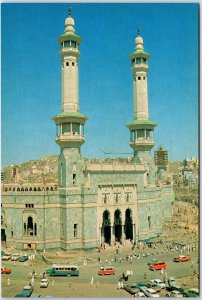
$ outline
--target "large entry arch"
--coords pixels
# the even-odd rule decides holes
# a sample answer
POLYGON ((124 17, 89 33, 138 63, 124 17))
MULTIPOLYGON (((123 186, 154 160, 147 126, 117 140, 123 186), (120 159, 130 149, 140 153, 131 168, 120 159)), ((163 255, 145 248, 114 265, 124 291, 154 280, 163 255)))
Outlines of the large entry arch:
POLYGON ((121 212, 118 208, 116 211, 115 209, 114 216, 114 229, 115 241, 120 242, 121 242, 122 238, 122 225, 121 212))
POLYGON ((126 239, 133 240, 133 226, 132 217, 132 213, 131 209, 128 208, 125 212, 125 235, 126 239))
POLYGON ((102 230, 102 234, 104 237, 104 242, 110 244, 111 242, 111 227, 110 214, 108 210, 105 210, 103 213, 103 217, 102 230))

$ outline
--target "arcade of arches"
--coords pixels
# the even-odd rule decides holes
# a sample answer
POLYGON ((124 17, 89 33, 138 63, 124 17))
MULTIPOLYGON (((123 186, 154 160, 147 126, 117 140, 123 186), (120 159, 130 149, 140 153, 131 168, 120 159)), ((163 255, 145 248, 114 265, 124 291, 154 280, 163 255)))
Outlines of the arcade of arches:
POLYGON ((111 244, 115 242, 119 242, 122 243, 126 240, 134 240, 135 238, 135 224, 133 220, 132 213, 131 209, 127 208, 123 217, 122 214, 120 210, 119 209, 115 210, 114 215, 114 223, 111 222, 111 216, 109 211, 105 210, 103 213, 102 219, 101 236, 101 243, 104 243, 111 244))

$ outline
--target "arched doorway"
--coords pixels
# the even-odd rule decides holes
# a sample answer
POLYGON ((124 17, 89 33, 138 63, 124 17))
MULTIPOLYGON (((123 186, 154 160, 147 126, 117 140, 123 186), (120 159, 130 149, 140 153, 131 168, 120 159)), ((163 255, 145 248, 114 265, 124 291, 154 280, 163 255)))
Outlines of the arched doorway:
POLYGON ((27 222, 27 229, 28 235, 33 235, 33 218, 30 216, 29 215, 27 222))
POLYGON ((126 239, 134 240, 133 239, 133 229, 132 214, 131 209, 128 208, 125 213, 125 235, 126 239))
POLYGON ((1 231, 1 240, 2 242, 6 242, 6 234, 5 229, 2 228, 1 231))
POLYGON ((115 241, 120 242, 121 242, 122 236, 122 225, 121 212, 118 208, 114 213, 114 227, 115 241))
POLYGON ((104 242, 110 244, 111 240, 111 229, 110 214, 108 210, 105 210, 103 214, 103 222, 102 226, 103 228, 104 242))

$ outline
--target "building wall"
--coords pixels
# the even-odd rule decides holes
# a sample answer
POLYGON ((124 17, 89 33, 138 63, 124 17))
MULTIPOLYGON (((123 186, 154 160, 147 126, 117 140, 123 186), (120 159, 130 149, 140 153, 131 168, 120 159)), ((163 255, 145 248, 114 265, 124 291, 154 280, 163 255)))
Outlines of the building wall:
MULTIPOLYGON (((34 248, 41 250, 46 249, 58 249, 91 248, 96 247, 102 243, 103 214, 106 210, 110 213, 111 231, 111 242, 114 242, 114 230, 115 226, 114 221, 115 211, 119 209, 123 227, 126 220, 126 210, 130 209, 131 213, 133 230, 133 240, 142 240, 157 236, 162 232, 162 223, 165 218, 171 217, 172 213, 173 192, 171 186, 157 187, 148 183, 147 169, 143 166, 133 166, 124 164, 111 166, 105 166, 101 164, 97 164, 97 168, 92 168, 84 166, 84 172, 79 172, 78 185, 66 187, 61 187, 56 191, 39 191, 33 192, 27 191, 21 192, 3 192, 2 197, 2 206, 3 224, 2 228, 5 229, 7 244, 12 246, 15 242, 18 249, 27 248, 29 243, 34 248), (24 225, 30 216, 37 225, 37 235, 24 235, 25 230, 24 225), (132 168, 137 168, 134 172, 132 168)), ((124 242, 124 232, 122 232, 122 237, 124 242)))

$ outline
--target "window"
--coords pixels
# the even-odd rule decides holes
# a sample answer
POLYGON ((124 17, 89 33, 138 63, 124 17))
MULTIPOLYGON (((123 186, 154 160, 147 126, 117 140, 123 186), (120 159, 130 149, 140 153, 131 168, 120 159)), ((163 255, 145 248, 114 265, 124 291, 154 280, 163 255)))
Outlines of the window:
POLYGON ((143 58, 143 63, 146 63, 147 62, 146 58, 143 58))
POLYGON ((75 41, 71 41, 71 46, 72 48, 76 48, 76 42, 75 41))
POLYGON ((69 66, 69 62, 66 62, 66 66, 69 66))
POLYGON ((74 64, 76 63, 72 62, 72 66, 76 65, 74 64))
POLYGON ((148 220, 149 230, 151 227, 151 216, 148 216, 148 220))
POLYGON ((107 202, 107 195, 105 193, 103 201, 105 205, 107 202))
POLYGON ((64 42, 64 47, 70 47, 70 41, 69 40, 67 41, 64 42))
POLYGON ((136 63, 139 64, 141 63, 141 58, 136 58, 136 63))
POLYGON ((142 77, 138 76, 138 80, 141 80, 141 78, 142 77))
POLYGON ((34 204, 25 204, 25 207, 28 208, 34 208, 34 204))
POLYGON ((129 202, 129 194, 127 192, 126 197, 126 202, 129 202))
POLYGON ((143 80, 145 80, 145 76, 144 75, 143 80))
POLYGON ((115 202, 118 203, 118 194, 116 194, 115 197, 115 202))
POLYGON ((73 173, 73 185, 77 184, 76 183, 76 175, 77 174, 73 173))
POLYGON ((74 224, 74 237, 77 237, 77 234, 78 224, 74 224))

